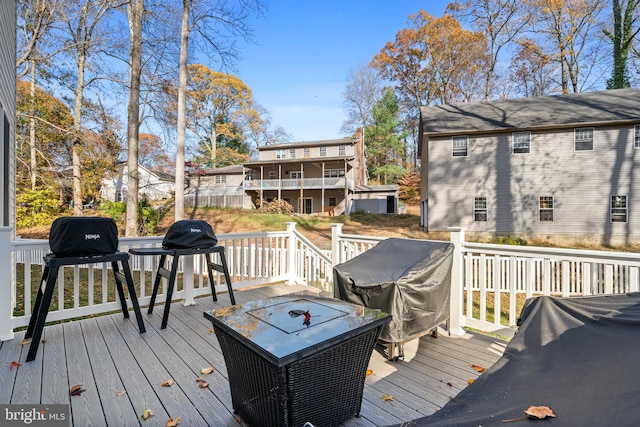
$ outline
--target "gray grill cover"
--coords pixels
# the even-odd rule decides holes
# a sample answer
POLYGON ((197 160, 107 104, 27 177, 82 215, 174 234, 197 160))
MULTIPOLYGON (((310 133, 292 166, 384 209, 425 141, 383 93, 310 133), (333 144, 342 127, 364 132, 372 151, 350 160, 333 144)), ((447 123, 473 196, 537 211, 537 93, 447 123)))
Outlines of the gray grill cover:
POLYGON ((346 262, 334 267, 334 297, 367 307, 380 309, 392 315, 393 319, 381 332, 380 340, 391 343, 403 342, 422 335, 449 318, 451 275, 453 255, 453 247, 452 243, 407 239, 389 238, 379 243, 371 249, 346 262))

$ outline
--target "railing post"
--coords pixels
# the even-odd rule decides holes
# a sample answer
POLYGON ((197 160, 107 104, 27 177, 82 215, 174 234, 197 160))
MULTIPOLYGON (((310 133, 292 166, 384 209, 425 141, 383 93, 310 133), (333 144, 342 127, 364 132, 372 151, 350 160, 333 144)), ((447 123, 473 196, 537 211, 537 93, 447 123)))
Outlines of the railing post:
POLYGON ((463 250, 466 227, 449 227, 450 235, 450 241, 454 246, 453 260, 452 264, 451 281, 450 306, 450 313, 449 330, 452 335, 465 335, 463 327, 464 321, 463 316, 463 250))
POLYGON ((16 282, 16 278, 14 266, 12 262, 13 258, 12 249, 12 235, 13 229, 9 227, 0 227, 0 271, 5 271, 5 279, 8 272, 8 280, 2 280, 0 283, 0 341, 10 340, 14 338, 13 330, 11 324, 11 320, 13 311, 14 291, 16 282))
POLYGON ((296 284, 296 278, 297 274, 296 267, 296 258, 298 247, 297 237, 294 232, 296 226, 296 222, 286 222, 287 226, 288 242, 287 246, 288 262, 287 281, 285 283, 291 285, 296 284))
POLYGON ((340 250, 339 237, 342 233, 342 229, 343 225, 342 223, 331 223, 332 230, 331 235, 331 250, 332 266, 334 267, 340 263, 340 250))

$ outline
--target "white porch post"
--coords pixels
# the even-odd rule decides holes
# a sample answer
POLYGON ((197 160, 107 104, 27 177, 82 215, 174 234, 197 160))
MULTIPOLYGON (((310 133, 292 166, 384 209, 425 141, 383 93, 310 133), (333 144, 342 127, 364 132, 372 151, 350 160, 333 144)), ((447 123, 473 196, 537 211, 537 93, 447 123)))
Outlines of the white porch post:
POLYGON ((451 277, 450 306, 450 317, 449 330, 452 335, 464 335, 463 302, 463 249, 465 237, 465 232, 466 228, 462 227, 449 227, 450 235, 450 241, 454 246, 454 250, 451 277))
MULTIPOLYGON (((184 296, 183 305, 188 306, 195 304, 194 293, 194 255, 189 255, 187 256, 183 256, 181 257, 183 265, 183 282, 184 296)), ((177 283, 177 277, 176 280, 177 283)))
POLYGON ((332 223, 331 226, 332 227, 331 232, 331 249, 332 263, 334 267, 341 262, 340 257, 340 252, 339 237, 342 233, 343 223, 332 223))
POLYGON ((296 284, 297 273, 296 262, 296 258, 298 247, 297 237, 295 235, 294 231, 296 226, 296 222, 287 222, 287 227, 288 241, 287 245, 288 263, 288 269, 287 274, 288 278, 285 284, 291 285, 296 284))
POLYGON ((16 281, 15 272, 12 263, 13 256, 12 251, 12 235, 13 229, 9 227, 0 227, 0 271, 5 271, 4 280, 0 280, 0 341, 4 341, 13 339, 14 335, 11 324, 11 320, 13 311, 14 291, 14 286, 16 281))

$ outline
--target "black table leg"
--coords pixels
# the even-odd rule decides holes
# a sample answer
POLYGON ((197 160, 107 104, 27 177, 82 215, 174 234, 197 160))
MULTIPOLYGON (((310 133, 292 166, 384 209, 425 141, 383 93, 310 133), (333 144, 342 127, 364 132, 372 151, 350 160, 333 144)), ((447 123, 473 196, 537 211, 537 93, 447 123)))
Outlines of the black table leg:
MULTIPOLYGON (((38 304, 38 299, 40 299, 40 303, 38 309, 32 312, 32 318, 36 317, 35 323, 32 329, 31 340, 26 360, 27 362, 35 360, 42 333, 52 297, 53 291, 57 277, 59 267, 55 266, 49 269, 47 276, 45 288, 43 293, 41 286, 36 299, 36 304, 38 304)), ((63 302, 59 302, 59 304, 63 304, 63 302)))
POLYGON ((166 254, 160 255, 160 258, 155 279, 151 298, 150 303, 148 310, 148 314, 152 314, 155 303, 156 298, 159 288, 160 283, 163 276, 163 272, 166 259, 166 254))

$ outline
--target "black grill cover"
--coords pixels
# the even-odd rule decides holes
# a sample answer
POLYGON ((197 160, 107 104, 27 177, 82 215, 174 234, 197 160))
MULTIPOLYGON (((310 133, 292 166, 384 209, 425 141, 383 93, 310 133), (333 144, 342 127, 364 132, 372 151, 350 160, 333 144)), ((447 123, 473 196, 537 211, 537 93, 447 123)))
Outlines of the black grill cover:
POLYGON ((162 243, 162 246, 167 249, 186 249, 207 248, 215 246, 218 240, 210 224, 203 220, 180 220, 172 224, 167 231, 162 243))
POLYGON ((116 223, 112 218, 98 217, 62 217, 56 219, 52 224, 49 236, 49 246, 54 255, 58 257, 77 257, 102 255, 115 253, 118 248, 118 232, 116 223))
POLYGON ((518 322, 520 328, 497 362, 435 414, 423 418, 407 420, 411 426, 505 426, 504 420, 521 417, 530 406, 548 406, 555 412, 556 418, 541 420, 523 420, 505 425, 520 426, 556 427, 599 426, 634 427, 639 425, 640 415, 640 356, 640 293, 562 298, 543 296, 527 300, 518 322))
POLYGON ((384 326, 380 337, 382 341, 393 343, 403 342, 424 334, 442 322, 449 318, 449 309, 453 247, 452 243, 407 239, 389 238, 379 243, 373 248, 346 262, 334 267, 334 297, 371 308, 376 308, 391 314, 394 320, 384 326))

